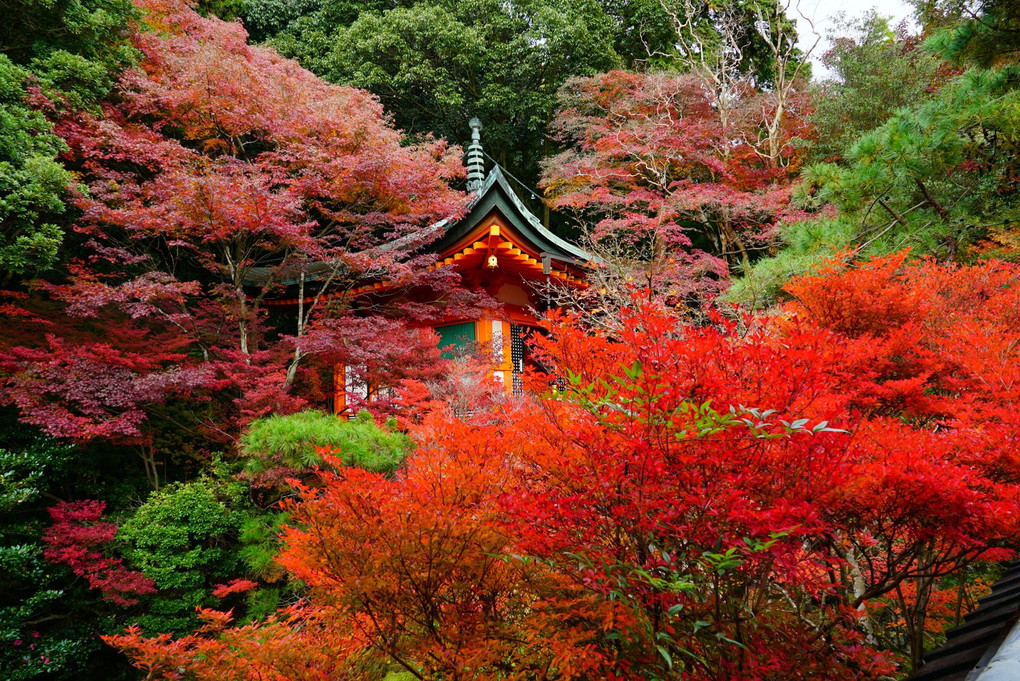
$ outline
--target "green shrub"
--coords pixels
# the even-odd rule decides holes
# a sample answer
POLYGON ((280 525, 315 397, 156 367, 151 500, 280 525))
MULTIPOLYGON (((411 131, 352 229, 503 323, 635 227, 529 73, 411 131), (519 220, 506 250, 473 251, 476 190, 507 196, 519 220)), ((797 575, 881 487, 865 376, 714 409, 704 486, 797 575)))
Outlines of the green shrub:
POLYGON ((722 297, 722 302, 736 303, 751 309, 766 309, 783 298, 782 288, 791 279, 812 271, 825 260, 834 256, 839 249, 859 245, 859 238, 854 229, 854 225, 844 220, 829 218, 821 218, 785 225, 781 231, 783 248, 772 257, 764 258, 754 263, 738 278, 734 278, 730 287, 722 297))
POLYGON ((276 554, 280 551, 278 536, 287 519, 287 514, 267 512, 248 516, 240 525, 240 556, 247 566, 250 576, 269 583, 278 582, 286 576, 286 572, 276 560, 276 554))
POLYGON ((276 415, 253 422, 241 440, 241 453, 248 458, 246 466, 247 472, 259 472, 275 465, 303 469, 319 464, 322 460, 316 448, 328 447, 336 449, 344 464, 388 475, 397 469, 412 449, 412 443, 406 435, 377 425, 369 413, 364 411, 351 421, 325 412, 306 411, 285 416, 276 415))
POLYGON ((226 582, 242 573, 243 569, 236 550, 238 525, 249 516, 232 510, 240 500, 232 498, 236 491, 233 487, 205 479, 193 482, 173 484, 153 494, 119 529, 117 539, 123 543, 123 553, 130 563, 155 582, 158 593, 145 601, 145 615, 138 622, 149 632, 188 632, 194 627, 194 610, 196 606, 210 607, 218 603, 210 594, 214 584, 226 582))

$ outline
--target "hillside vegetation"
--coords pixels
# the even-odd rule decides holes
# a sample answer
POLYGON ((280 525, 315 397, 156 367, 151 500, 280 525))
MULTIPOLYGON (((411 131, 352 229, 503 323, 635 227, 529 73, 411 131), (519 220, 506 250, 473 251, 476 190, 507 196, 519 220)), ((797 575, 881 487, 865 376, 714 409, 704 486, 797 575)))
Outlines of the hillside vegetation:
POLYGON ((871 12, 835 26, 820 81, 797 41, 794 7, 763 0, 406 0, 14 0, 0 39, 0 678, 24 680, 580 679, 903 679, 981 597, 1020 544, 1020 215, 1020 75, 1017 3, 918 1, 916 32, 871 12), (444 358, 430 324, 492 313, 491 302, 421 250, 437 221, 462 215, 468 203, 461 156, 471 116, 482 119, 484 147, 549 226, 592 252, 588 287, 547 291, 558 303, 527 342, 536 362, 524 396, 509 398, 489 381, 486 357, 444 358), (330 409, 338 364, 370 395, 340 419, 330 409), (366 279, 401 282, 417 296, 370 303, 353 292, 366 279))

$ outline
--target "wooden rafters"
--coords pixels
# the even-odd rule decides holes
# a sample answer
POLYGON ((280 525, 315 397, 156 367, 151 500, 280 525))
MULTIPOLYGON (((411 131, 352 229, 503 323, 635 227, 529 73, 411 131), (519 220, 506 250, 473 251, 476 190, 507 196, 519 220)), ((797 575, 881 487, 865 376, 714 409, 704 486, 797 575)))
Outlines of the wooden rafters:
MULTIPOLYGON (((463 272, 482 270, 490 270, 518 276, 527 280, 538 281, 551 278, 573 286, 582 287, 587 285, 582 273, 577 266, 559 261, 543 262, 543 253, 538 251, 500 218, 499 214, 493 214, 470 233, 437 255, 437 262, 428 269, 452 266, 463 272), (492 256, 496 256, 496 268, 490 268, 488 259, 492 256)), ((383 280, 366 284, 328 297, 347 296, 356 296, 392 290, 398 286, 397 281, 383 280)), ((271 305, 297 305, 297 298, 266 301, 271 305)))
POLYGON ((551 268, 547 272, 541 258, 541 253, 535 252, 510 228, 494 218, 439 256, 438 266, 456 265, 465 270, 488 268, 489 256, 496 255, 497 268, 522 275, 525 279, 538 279, 549 276, 577 286, 584 286, 585 282, 583 278, 571 272, 565 266, 561 269, 551 268))

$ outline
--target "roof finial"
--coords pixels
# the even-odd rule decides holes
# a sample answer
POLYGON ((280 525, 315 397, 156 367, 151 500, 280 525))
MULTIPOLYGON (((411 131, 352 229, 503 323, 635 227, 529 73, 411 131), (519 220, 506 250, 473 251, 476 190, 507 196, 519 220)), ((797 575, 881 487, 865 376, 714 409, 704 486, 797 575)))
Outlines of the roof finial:
POLYGON ((469 122, 472 132, 472 141, 468 148, 466 162, 468 171, 467 176, 467 190, 470 192, 476 192, 480 190, 485 179, 483 153, 480 141, 480 131, 482 127, 481 121, 477 117, 473 117, 469 122))

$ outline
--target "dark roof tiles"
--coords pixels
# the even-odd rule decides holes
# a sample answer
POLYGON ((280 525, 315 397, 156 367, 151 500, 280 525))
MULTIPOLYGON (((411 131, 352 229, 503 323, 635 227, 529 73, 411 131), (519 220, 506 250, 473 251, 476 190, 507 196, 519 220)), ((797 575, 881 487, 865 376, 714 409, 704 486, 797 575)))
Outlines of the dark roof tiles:
POLYGON ((946 643, 925 655, 925 663, 906 681, 961 681, 978 678, 981 669, 996 653, 1003 642, 1020 619, 1020 563, 1012 563, 1002 577, 993 587, 990 594, 980 599, 978 608, 966 615, 962 624, 947 632, 946 643))

